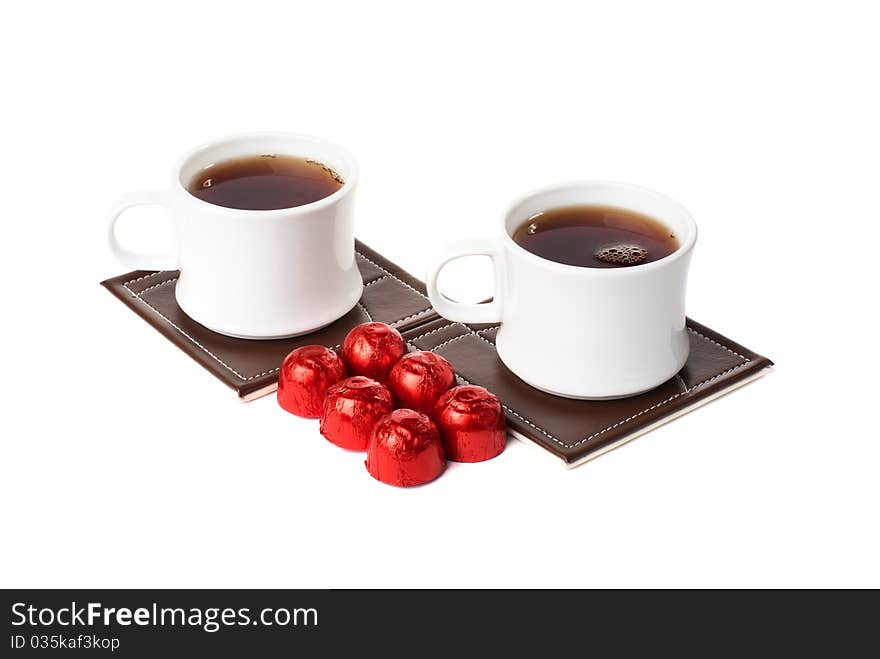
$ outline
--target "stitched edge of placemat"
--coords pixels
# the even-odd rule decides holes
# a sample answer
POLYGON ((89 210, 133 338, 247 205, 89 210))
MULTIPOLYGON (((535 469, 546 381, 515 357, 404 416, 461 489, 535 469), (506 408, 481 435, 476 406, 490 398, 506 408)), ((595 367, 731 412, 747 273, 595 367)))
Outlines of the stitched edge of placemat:
MULTIPOLYGON (((660 402, 656 403, 637 413, 622 419, 573 443, 563 441, 539 426, 516 410, 502 403, 505 410, 545 437, 567 450, 573 449, 608 432, 632 421, 677 399, 711 383, 750 364, 753 360, 730 347, 712 339, 693 327, 689 322, 685 327, 693 334, 742 360, 738 364, 727 368, 688 388, 678 375, 684 389, 660 402)), ((449 344, 470 336, 475 336, 490 346, 495 351, 495 344, 484 336, 483 332, 489 332, 497 329, 497 325, 479 330, 475 330, 462 323, 456 322, 449 322, 426 332, 407 339, 408 344, 416 350, 426 350, 434 352, 449 344), (460 327, 465 332, 430 348, 421 348, 413 342, 441 331, 453 326, 460 327)), ((480 384, 472 382, 456 373, 457 380, 465 384, 480 384)))
MULTIPOLYGON (((513 408, 503 404, 504 410, 568 452, 675 400, 707 385, 750 364, 752 359, 695 329, 688 319, 687 330, 693 334, 742 360, 737 364, 705 379, 690 388, 677 376, 682 384, 683 390, 637 413, 620 420, 573 443, 565 442, 542 428, 513 408)), ((136 294, 128 285, 173 271, 160 271, 140 276, 123 283, 123 287, 128 293, 150 309, 189 341, 218 363, 245 382, 269 375, 278 371, 281 366, 249 377, 243 375, 217 357, 165 316, 142 297, 147 292, 177 280, 177 275, 150 286, 136 294)), ((469 336, 475 336, 495 350, 495 344, 482 334, 497 330, 497 325, 477 330, 457 322, 449 322, 406 340, 408 345, 417 350, 422 349, 413 342, 454 326, 462 328, 465 332, 428 349, 432 353, 451 343, 469 336)), ((356 254, 385 274, 365 284, 365 288, 390 277, 429 303, 427 296, 397 274, 391 272, 357 249, 356 254)), ((430 304, 426 309, 389 323, 393 326, 432 312, 430 304)), ((372 322, 372 315, 362 302, 356 303, 372 322)), ((457 381, 466 384, 472 383, 456 372, 457 381)), ((443 319, 438 317, 419 324, 426 325, 443 319)), ((771 366, 773 362, 757 355, 766 362, 766 366, 771 366)), ((332 348, 337 351, 341 345, 337 345, 332 348)))
MULTIPOLYGON (((253 380, 279 371, 281 366, 250 376, 246 376, 218 357, 172 321, 143 297, 148 292, 176 281, 179 276, 175 275, 135 293, 129 285, 163 274, 171 274, 177 271, 159 271, 124 282, 122 286, 131 296, 147 307, 182 336, 224 368, 244 382, 249 382, 253 380)), ((392 278, 428 302, 428 298, 414 287, 390 271, 378 264, 360 251, 356 249, 356 254, 385 274, 365 285, 364 289, 388 278, 392 278)), ((434 310, 430 305, 425 309, 388 323, 395 327, 434 310)), ((369 310, 360 300, 356 306, 361 308, 369 320, 373 322, 373 317, 369 310)), ((337 350, 342 346, 339 344, 331 348, 337 350)))

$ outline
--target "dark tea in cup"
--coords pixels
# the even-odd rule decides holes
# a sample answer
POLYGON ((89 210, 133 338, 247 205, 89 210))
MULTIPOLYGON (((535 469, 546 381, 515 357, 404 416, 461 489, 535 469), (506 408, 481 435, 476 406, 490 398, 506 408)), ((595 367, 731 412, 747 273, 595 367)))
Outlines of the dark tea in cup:
POLYGON ((573 205, 548 209, 534 214, 520 225, 513 234, 513 240, 527 251, 549 260, 568 265, 595 268, 612 268, 634 266, 659 260, 675 252, 680 245, 673 231, 657 219, 629 209, 599 205, 573 205))
POLYGON ((186 187, 191 194, 207 202, 224 207, 247 210, 275 210, 302 206, 330 196, 344 185, 342 178, 328 166, 315 160, 295 156, 275 154, 263 154, 232 159, 212 164, 197 173, 186 187))

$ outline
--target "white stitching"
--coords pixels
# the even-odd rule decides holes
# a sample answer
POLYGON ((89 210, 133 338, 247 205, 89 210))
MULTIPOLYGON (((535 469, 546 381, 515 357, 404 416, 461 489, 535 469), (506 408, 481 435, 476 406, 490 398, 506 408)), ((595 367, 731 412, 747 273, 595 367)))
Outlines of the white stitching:
POLYGON ((683 388, 685 394, 689 393, 690 390, 684 380, 681 376, 680 374, 676 374, 675 378, 677 379, 683 388))
POLYGON ((430 351, 433 352, 451 343, 472 335, 469 333, 464 333, 466 334, 459 335, 431 348, 430 351))
POLYGON ((125 282, 124 286, 131 284, 136 283, 143 280, 154 277, 168 271, 161 270, 136 278, 136 279, 125 282))
POLYGON ((484 342, 491 346, 491 347, 497 351, 497 348, 494 343, 493 343, 481 335, 474 331, 470 330, 472 334, 484 342))
MULTIPOLYGON (((450 322, 449 323, 417 336, 412 338, 408 339, 408 342, 413 342, 424 337, 428 336, 441 331, 451 326, 460 323, 450 322)), ((470 329, 465 327, 467 326, 461 325, 466 329, 470 329)))
POLYGON ((144 294, 149 291, 159 287, 164 286, 177 280, 177 278, 175 277, 162 282, 157 284, 152 285, 140 291, 137 295, 138 297, 144 294))
MULTIPOLYGON (((407 340, 407 343, 416 349, 420 349, 413 342, 424 337, 437 333, 454 325, 459 325, 467 332, 457 336, 429 349, 431 353, 446 345, 472 335, 477 336, 488 343, 494 348, 494 344, 492 344, 482 337, 476 334, 476 332, 462 323, 451 322, 428 332, 407 340)), ((565 447, 569 446, 532 422, 508 406, 502 403, 503 408, 542 434, 549 439, 565 447)), ((471 384, 471 382, 456 372, 457 379, 466 384, 471 384)))
POLYGON ((367 308, 359 301, 356 305, 361 308, 366 315, 370 322, 373 322, 373 318, 371 314, 367 308))
POLYGON ((426 300, 428 300, 427 296, 416 289, 383 267, 379 265, 363 254, 356 250, 356 254, 360 255, 363 259, 402 284, 426 300))
POLYGON ((503 408, 513 414, 533 428, 543 434, 550 439, 564 447, 570 446, 536 425, 514 410, 506 405, 502 404, 503 408))
MULTIPOLYGON (((739 357, 744 361, 689 388, 680 376, 677 376, 683 385, 685 390, 674 395, 659 403, 653 405, 640 412, 609 426, 586 437, 573 444, 566 443, 536 425, 531 421, 516 411, 502 403, 502 407, 534 429, 542 433, 545 437, 566 448, 574 448, 628 422, 641 416, 730 373, 749 363, 750 359, 713 340, 688 326, 689 331, 739 357)), ((450 339, 430 349, 432 352, 454 341, 473 335, 495 348, 494 344, 474 330, 460 323, 450 323, 425 334, 415 337, 410 342, 457 324, 466 329, 468 333, 450 339)), ((459 379, 468 384, 471 383, 461 376, 457 375, 459 379)), ((487 331, 494 328, 485 328, 478 331, 487 331)))
MULTIPOLYGON (((130 289, 127 282, 122 286, 127 290, 142 303, 151 309, 170 325, 216 361, 222 365, 228 370, 243 380, 247 381, 259 376, 254 376, 251 378, 247 378, 213 354, 169 319, 151 304, 130 289)), ((175 278, 168 281, 174 281, 175 278)))
POLYGON ((409 320, 417 317, 426 313, 434 311, 433 307, 428 307, 428 308, 400 319, 391 323, 390 322, 390 326, 395 327, 409 320))
MULTIPOLYGON (((179 279, 175 277, 149 287, 136 294, 128 285, 162 274, 168 271, 158 271, 123 283, 123 287, 134 297, 148 307, 195 345, 225 368, 244 381, 249 381, 280 370, 280 366, 249 377, 243 375, 211 352, 169 319, 151 304, 141 297, 146 292, 160 286, 166 285, 179 279)), ((386 270, 356 250, 357 254, 382 271, 386 273, 386 275, 365 285, 365 288, 390 276, 398 281, 406 287, 427 299, 424 295, 405 282, 386 270)), ((429 308, 393 322, 392 325, 400 323, 430 311, 430 306, 429 308)), ((373 322, 373 317, 369 310, 360 301, 356 304, 363 310, 370 322, 373 322)), ((341 347, 340 343, 332 349, 337 350, 341 347)))
MULTIPOLYGON (((733 371, 749 363, 750 359, 744 356, 688 326, 688 330, 745 361, 703 381, 688 389, 685 384, 685 390, 667 399, 572 444, 565 443, 539 427, 525 417, 506 405, 501 404, 506 410, 551 440, 565 447, 573 448, 668 403, 733 371)), ((240 378, 246 381, 278 371, 280 367, 246 378, 205 348, 182 330, 140 296, 147 291, 175 280, 174 278, 145 289, 138 295, 131 290, 128 285, 159 274, 164 271, 159 271, 124 283, 123 287, 211 357, 240 378)), ((460 323, 451 322, 428 332, 412 338, 407 342, 417 348, 412 342, 457 324, 462 326, 467 333, 446 341, 431 349, 432 352, 452 342, 472 334, 497 350, 494 344, 479 333, 497 328, 491 327, 476 331, 460 323)), ((362 258, 387 275, 367 284, 365 288, 390 276, 423 298, 428 299, 425 295, 361 253, 356 251, 362 258)), ((425 310, 391 323, 393 325, 430 311, 430 307, 425 310)), ((358 306, 364 311, 369 319, 373 320, 371 314, 363 304, 358 302, 358 306)), ((456 376, 463 381, 469 383, 464 377, 456 376)), ((332 349, 339 350, 339 344, 332 349)))
MULTIPOLYGON (((135 294, 127 285, 132 282, 127 282, 122 285, 134 297, 151 309, 165 321, 221 365, 244 381, 248 381, 273 373, 280 371, 280 366, 248 377, 244 376, 207 349, 168 318, 152 305, 144 299, 140 297, 140 294, 135 294)), ((140 293, 144 293, 148 290, 162 286, 177 280, 175 277, 150 287, 140 293)), ((367 316, 372 321, 371 313, 359 302, 357 306, 361 307, 367 316)), ((333 350, 338 350, 341 346, 341 344, 334 346, 333 350)))
MULTIPOLYGON (((360 252, 356 250, 356 254, 375 267, 386 274, 383 276, 365 285, 365 288, 390 277, 417 294, 423 298, 429 301, 425 295, 398 277, 373 261, 360 252)), ((433 311, 433 307, 430 306, 425 309, 405 317, 389 323, 390 326, 394 327, 408 320, 412 319, 429 312, 433 311)))
POLYGON ((273 369, 268 370, 249 377, 249 378, 246 379, 249 380, 255 379, 259 377, 280 371, 280 366, 273 369))
POLYGON ((700 337, 713 344, 742 359, 746 362, 750 362, 750 359, 736 352, 730 348, 706 336, 694 329, 688 326, 687 329, 700 337))
POLYGON ((382 281, 386 280, 389 276, 390 275, 384 275, 364 285, 364 288, 367 288, 382 281))
MULTIPOLYGON (((514 415, 548 438, 564 447, 568 447, 569 445, 556 438, 545 430, 539 427, 508 406, 502 403, 502 407, 507 411, 514 415)), ((462 382, 466 384, 472 384, 472 383, 460 375, 456 374, 456 377, 462 382)), ((470 335, 466 334, 454 339, 463 338, 470 335)))
MULTIPOLYGON (((434 307, 430 306, 427 308, 389 323, 390 326, 395 327, 407 321, 432 311, 434 307)), ((391 274, 386 274, 364 285, 365 289, 390 278, 394 279, 406 287, 415 292, 421 294, 403 281, 391 274)), ((374 263, 373 263, 378 269, 379 266, 374 263)), ((366 260, 369 261, 366 257, 362 257, 366 260)))
MULTIPOLYGON (((384 275, 364 285, 364 289, 383 281, 390 277, 414 292, 425 298, 425 296, 415 289, 371 260, 359 252, 355 252, 365 260, 387 274, 384 275)), ((390 326, 395 327, 407 321, 432 311, 434 307, 430 306, 427 308, 389 323, 390 326)))
POLYGON ((709 383, 739 368, 748 364, 750 360, 746 359, 747 360, 699 383, 690 389, 684 392, 680 392, 640 412, 614 424, 583 439, 574 444, 568 445, 573 448, 632 420, 646 413, 662 406, 681 396, 709 383))

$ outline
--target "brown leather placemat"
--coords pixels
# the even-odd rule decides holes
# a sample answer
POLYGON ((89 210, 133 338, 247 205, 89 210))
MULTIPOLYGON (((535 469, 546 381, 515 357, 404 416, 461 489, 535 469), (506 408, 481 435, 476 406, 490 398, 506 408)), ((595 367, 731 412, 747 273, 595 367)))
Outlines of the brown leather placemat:
POLYGON ((455 368, 460 381, 483 386, 498 395, 504 405, 509 426, 519 435, 537 444, 572 466, 622 443, 724 392, 744 383, 771 366, 772 362, 698 323, 687 319, 691 351, 685 367, 673 378, 654 390, 634 397, 615 400, 591 401, 573 400, 551 395, 532 388, 510 372, 497 356, 494 341, 497 325, 469 326, 440 318, 408 332, 405 336, 413 348, 432 351, 445 357, 455 368))
POLYGON ((772 362, 706 327, 688 319, 691 349, 687 365, 672 379, 650 392, 631 398, 606 401, 575 401, 536 391, 512 374, 498 358, 493 342, 497 326, 469 326, 441 319, 430 307, 423 283, 363 244, 356 243, 356 257, 366 287, 358 305, 339 321, 314 333, 291 339, 260 341, 230 338, 214 333, 188 318, 178 307, 173 294, 178 271, 134 272, 102 282, 112 293, 186 353, 248 401, 276 389, 277 373, 285 355, 298 346, 315 343, 338 348, 348 331, 356 325, 371 320, 386 322, 400 330, 412 349, 432 350, 448 359, 456 370, 460 382, 482 385, 502 399, 511 432, 540 446, 572 467, 606 451, 759 376, 772 362))
POLYGON ((403 332, 436 317, 426 296, 423 284, 359 241, 356 245, 356 259, 364 281, 363 295, 358 305, 338 321, 311 334, 289 339, 271 340, 247 340, 228 337, 211 331, 186 316, 176 303, 174 289, 179 271, 148 272, 136 271, 104 281, 102 285, 172 342, 223 382, 235 390, 242 399, 251 400, 274 390, 281 361, 295 347, 310 344, 321 344, 338 348, 346 335, 355 325, 373 320, 388 323, 403 332))

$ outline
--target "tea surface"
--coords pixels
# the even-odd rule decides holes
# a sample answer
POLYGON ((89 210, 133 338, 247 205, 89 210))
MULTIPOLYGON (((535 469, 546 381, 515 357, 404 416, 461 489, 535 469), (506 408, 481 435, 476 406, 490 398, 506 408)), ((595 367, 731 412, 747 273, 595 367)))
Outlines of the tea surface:
POLYGON ((598 205, 575 205, 550 209, 535 214, 524 221, 513 234, 514 241, 527 250, 545 259, 569 265, 596 268, 628 267, 656 261, 675 252, 680 245, 673 232, 657 219, 628 209, 598 205))
POLYGON ((189 192, 200 199, 213 204, 230 208, 249 210, 271 210, 296 207, 311 203, 327 197, 341 188, 344 182, 332 169, 316 161, 293 156, 267 154, 233 159, 216 163, 202 170, 193 178, 188 187, 189 192))

